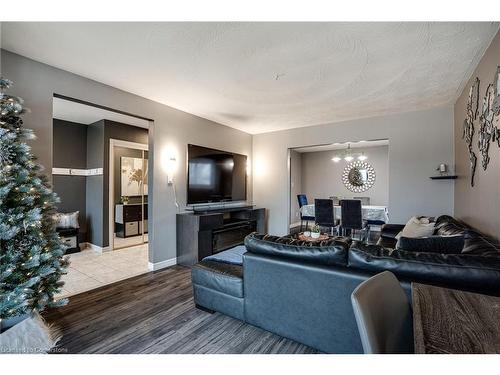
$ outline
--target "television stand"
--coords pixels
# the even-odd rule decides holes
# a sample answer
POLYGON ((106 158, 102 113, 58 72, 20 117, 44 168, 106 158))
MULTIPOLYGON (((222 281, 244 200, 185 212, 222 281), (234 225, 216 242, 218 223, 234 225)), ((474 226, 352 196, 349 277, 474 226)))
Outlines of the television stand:
POLYGON ((182 265, 189 266, 197 263, 205 257, 220 252, 238 245, 242 245, 245 237, 249 234, 256 231, 261 233, 265 233, 265 209, 251 206, 237 207, 232 206, 216 210, 191 212, 181 213, 176 215, 177 253, 177 263, 182 265))

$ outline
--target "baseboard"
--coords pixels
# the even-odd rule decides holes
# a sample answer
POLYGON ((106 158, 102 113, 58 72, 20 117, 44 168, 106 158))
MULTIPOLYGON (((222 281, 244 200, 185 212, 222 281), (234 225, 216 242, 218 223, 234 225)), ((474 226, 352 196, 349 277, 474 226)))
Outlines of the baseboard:
POLYGON ((172 266, 177 264, 177 258, 172 258, 167 260, 155 263, 151 262, 148 263, 148 268, 150 271, 154 271, 172 266))
POLYGON ((87 248, 93 251, 100 253, 111 251, 111 247, 107 246, 108 247, 101 247, 91 243, 87 242, 83 243, 81 243, 80 246, 82 250, 87 248), (83 249, 82 247, 83 245, 83 249))

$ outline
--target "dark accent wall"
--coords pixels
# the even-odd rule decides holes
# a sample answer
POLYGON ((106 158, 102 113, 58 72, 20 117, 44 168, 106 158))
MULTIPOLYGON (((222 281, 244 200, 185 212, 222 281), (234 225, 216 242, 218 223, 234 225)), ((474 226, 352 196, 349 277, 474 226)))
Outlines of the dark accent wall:
POLYGON ((53 119, 53 167, 62 168, 75 168, 82 169, 86 168, 87 160, 87 125, 58 119, 53 119))
MULTIPOLYGON (((86 206, 89 228, 88 241, 95 245, 103 247, 103 235, 102 231, 104 219, 103 216, 103 175, 96 175, 86 177, 86 206)), ((104 152, 104 121, 102 120, 87 126, 87 157, 86 164, 88 169, 103 168, 104 152)))
MULTIPOLYGON (((61 202, 58 206, 59 212, 67 212, 80 211, 80 242, 88 242, 101 247, 109 247, 109 236, 108 232, 109 222, 109 150, 110 138, 144 144, 148 144, 148 130, 108 120, 102 120, 88 125, 54 119, 53 124, 53 167, 85 169, 103 168, 103 174, 92 176, 71 176, 53 175, 53 181, 54 191, 59 195, 61 202)), ((130 156, 141 157, 141 151, 124 148, 119 148, 123 151, 115 156, 115 186, 119 199, 120 185, 120 156, 130 156)))
MULTIPOLYGON (((53 167, 60 168, 73 168, 82 169, 86 168, 87 148, 87 125, 57 119, 53 119, 53 167)), ((60 198, 60 203, 56 204, 59 212, 70 212, 79 211, 80 237, 80 242, 86 242, 88 237, 88 223, 86 211, 86 177, 79 176, 53 175, 53 188, 60 198)))
MULTIPOLYGON (((483 170, 481 163, 482 157, 478 147, 478 136, 480 128, 480 118, 483 100, 488 85, 494 83, 494 77, 500 62, 500 31, 494 38, 464 88, 454 107, 455 168, 458 177, 455 181, 454 204, 455 216, 482 231, 497 238, 500 238, 500 183, 500 148, 496 142, 491 142, 489 149, 490 161, 486 170, 483 170), (476 186, 470 187, 471 174, 468 148, 462 136, 463 132, 463 125, 466 115, 469 90, 476 77, 480 79, 479 96, 479 109, 477 118, 474 122, 475 131, 472 142, 472 149, 477 158, 477 163, 474 180, 476 186)), ((500 128, 500 116, 496 116, 493 120, 493 126, 500 128)))

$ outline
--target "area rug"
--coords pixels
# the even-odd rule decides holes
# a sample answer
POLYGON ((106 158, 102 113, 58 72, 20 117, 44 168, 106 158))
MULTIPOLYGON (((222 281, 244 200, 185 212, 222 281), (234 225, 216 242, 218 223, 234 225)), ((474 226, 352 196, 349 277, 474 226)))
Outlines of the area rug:
POLYGON ((62 336, 61 332, 50 325, 48 325, 38 313, 34 313, 32 317, 26 319, 4 332, 0 334, 0 354, 42 354, 50 352, 56 345, 62 336))

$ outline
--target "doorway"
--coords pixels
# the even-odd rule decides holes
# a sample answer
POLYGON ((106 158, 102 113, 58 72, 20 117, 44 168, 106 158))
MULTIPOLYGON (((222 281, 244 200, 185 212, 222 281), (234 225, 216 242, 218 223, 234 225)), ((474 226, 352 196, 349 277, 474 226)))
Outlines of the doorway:
POLYGON ((109 184, 109 219, 110 237, 109 241, 112 251, 148 243, 148 146, 144 144, 112 139, 110 139, 109 156, 110 173, 109 184))
POLYGON ((363 221, 364 225, 370 225, 372 236, 377 236, 382 222, 389 222, 389 139, 377 139, 375 140, 351 141, 346 142, 290 148, 288 157, 289 173, 288 180, 289 186, 289 233, 296 233, 311 228, 315 223, 315 199, 329 199, 333 201, 333 222, 339 222, 341 217, 340 201, 346 199, 360 200, 363 221))
POLYGON ((52 172, 53 188, 60 199, 57 208, 58 213, 70 227, 57 226, 60 236, 69 246, 67 253, 71 264, 62 279, 65 283, 60 294, 56 298, 67 297, 147 272, 149 257, 147 204, 148 200, 147 170, 149 157, 148 148, 148 135, 152 120, 146 119, 75 99, 53 95, 53 159, 52 172), (122 207, 122 215, 126 216, 122 222, 126 227, 115 226, 116 206, 124 203, 129 204, 134 211, 122 207), (121 176, 127 183, 122 190, 121 176), (127 170, 122 175, 120 169, 127 170))

